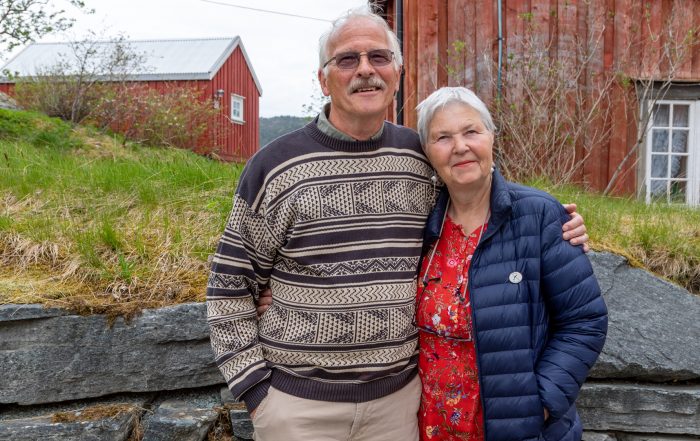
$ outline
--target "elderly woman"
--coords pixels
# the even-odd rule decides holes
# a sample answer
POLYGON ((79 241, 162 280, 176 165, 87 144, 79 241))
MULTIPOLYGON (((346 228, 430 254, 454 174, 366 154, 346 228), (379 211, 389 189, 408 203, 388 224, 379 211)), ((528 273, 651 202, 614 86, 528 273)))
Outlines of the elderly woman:
POLYGON ((562 239, 561 229, 568 216, 559 202, 544 192, 507 182, 493 166, 493 150, 495 126, 485 104, 468 88, 440 88, 418 106, 418 130, 427 156, 445 186, 426 228, 426 251, 421 265, 418 289, 416 324, 420 331, 419 373, 423 384, 419 421, 422 439, 429 440, 581 440, 582 428, 574 403, 581 386, 604 344, 607 326, 607 310, 589 262, 583 251, 562 239))

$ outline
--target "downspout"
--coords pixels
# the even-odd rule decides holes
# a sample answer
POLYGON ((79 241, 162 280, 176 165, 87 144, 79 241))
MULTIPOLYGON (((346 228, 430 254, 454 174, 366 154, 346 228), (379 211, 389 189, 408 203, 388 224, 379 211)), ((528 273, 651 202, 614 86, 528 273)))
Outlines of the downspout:
POLYGON ((498 29, 498 61, 497 84, 497 99, 499 102, 501 98, 502 82, 502 66, 503 46, 502 23, 502 4, 501 0, 497 0, 498 29))
MULTIPOLYGON (((402 54, 404 54, 403 35, 403 0, 396 0, 395 6, 396 6, 395 16, 396 24, 396 32, 402 54)), ((396 96, 397 106, 397 118, 396 122, 399 126, 404 124, 403 112, 404 90, 404 69, 402 68, 400 76, 399 89, 396 96)))

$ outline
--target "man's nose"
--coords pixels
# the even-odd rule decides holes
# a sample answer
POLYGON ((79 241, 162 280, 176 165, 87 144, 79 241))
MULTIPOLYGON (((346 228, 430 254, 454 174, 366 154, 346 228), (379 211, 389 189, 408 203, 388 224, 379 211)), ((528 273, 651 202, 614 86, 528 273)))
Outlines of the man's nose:
POLYGON ((369 75, 375 72, 374 66, 370 63, 368 54, 362 53, 360 56, 359 63, 356 69, 356 74, 363 76, 369 75))

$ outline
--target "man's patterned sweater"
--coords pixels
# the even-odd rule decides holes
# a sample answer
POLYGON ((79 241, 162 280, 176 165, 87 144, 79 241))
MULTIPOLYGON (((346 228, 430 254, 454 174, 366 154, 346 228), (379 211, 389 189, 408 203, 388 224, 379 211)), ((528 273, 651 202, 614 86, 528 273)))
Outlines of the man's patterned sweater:
POLYGON ((232 211, 213 260, 207 291, 207 310, 215 358, 235 397, 244 399, 249 409, 254 409, 265 396, 270 384, 279 390, 300 397, 324 401, 361 402, 383 397, 401 388, 416 375, 417 335, 413 324, 416 270, 421 250, 423 228, 434 199, 431 170, 414 131, 386 122, 380 140, 349 142, 326 136, 313 123, 278 139, 256 154, 246 165, 235 194, 232 211), (258 321, 253 300, 268 285, 273 291, 273 304, 258 321))

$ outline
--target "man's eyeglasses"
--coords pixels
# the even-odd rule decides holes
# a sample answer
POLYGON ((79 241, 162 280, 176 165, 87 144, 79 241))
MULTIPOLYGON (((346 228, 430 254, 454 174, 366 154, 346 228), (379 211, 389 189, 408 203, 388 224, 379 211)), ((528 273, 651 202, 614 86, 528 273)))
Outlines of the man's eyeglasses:
MULTIPOLYGON (((455 341, 468 342, 473 340, 472 331, 472 323, 470 315, 466 317, 467 323, 467 329, 463 332, 467 335, 464 337, 457 337, 441 331, 425 326, 418 325, 415 313, 414 315, 413 324, 419 331, 424 332, 449 340, 455 341)), ((438 277, 433 278, 423 278, 423 286, 417 300, 416 309, 416 315, 420 310, 421 304, 425 294, 426 290, 430 283, 440 283, 441 279, 438 277)), ((455 293, 456 295, 460 295, 462 293, 455 293)))
POLYGON ((375 67, 380 67, 385 66, 392 62, 394 55, 394 53, 388 49, 375 49, 364 52, 357 52, 353 51, 340 53, 329 59, 323 66, 324 69, 329 64, 334 61, 337 67, 341 69, 355 69, 360 63, 361 56, 366 55, 370 64, 375 67))

